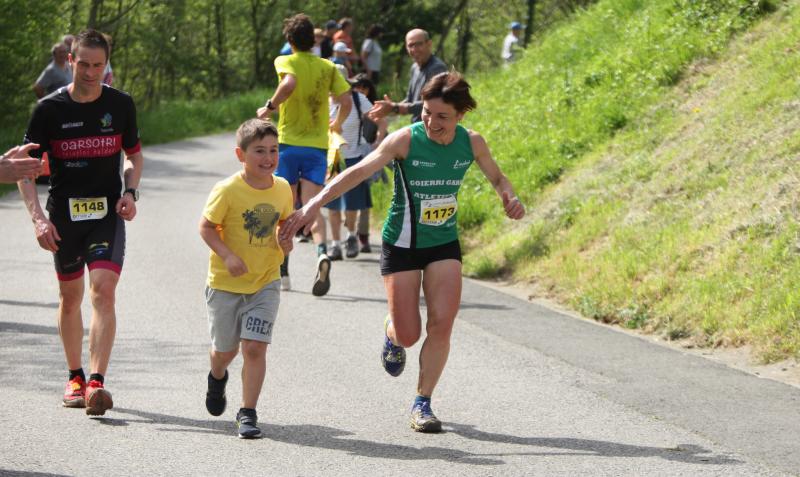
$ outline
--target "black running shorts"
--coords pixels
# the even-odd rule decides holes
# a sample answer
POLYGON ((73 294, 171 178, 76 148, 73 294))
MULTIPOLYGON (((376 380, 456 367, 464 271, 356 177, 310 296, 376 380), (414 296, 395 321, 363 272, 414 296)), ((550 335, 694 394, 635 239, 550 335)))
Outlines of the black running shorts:
POLYGON ((75 221, 71 219, 68 207, 54 206, 50 211, 50 218, 62 240, 56 243, 59 248, 54 254, 55 268, 59 281, 68 281, 80 278, 84 275, 84 266, 88 266, 88 270, 101 269, 107 269, 119 274, 123 266, 125 246, 125 225, 123 219, 115 212, 116 199, 108 201, 108 208, 107 215, 100 219, 93 220, 75 221))
POLYGON ((455 241, 433 247, 412 249, 399 247, 383 242, 380 261, 381 275, 383 276, 402 271, 423 270, 431 263, 443 260, 452 259, 462 261, 460 242, 456 239, 455 241))

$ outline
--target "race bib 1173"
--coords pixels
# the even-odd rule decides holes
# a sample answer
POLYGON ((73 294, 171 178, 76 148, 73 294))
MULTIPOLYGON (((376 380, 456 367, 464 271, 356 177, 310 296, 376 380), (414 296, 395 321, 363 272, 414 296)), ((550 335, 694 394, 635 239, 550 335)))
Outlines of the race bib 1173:
POLYGON ((442 225, 455 215, 458 206, 455 196, 436 199, 421 200, 421 206, 420 223, 426 225, 438 226, 442 225))

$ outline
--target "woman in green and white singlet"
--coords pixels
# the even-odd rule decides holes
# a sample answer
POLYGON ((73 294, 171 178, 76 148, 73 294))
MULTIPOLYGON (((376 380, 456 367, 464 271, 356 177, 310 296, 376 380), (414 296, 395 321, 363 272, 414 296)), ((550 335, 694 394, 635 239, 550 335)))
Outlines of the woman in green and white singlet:
POLYGON ((448 358, 451 333, 461 300, 462 276, 461 254, 457 231, 458 193, 466 171, 474 161, 502 199, 505 214, 512 219, 521 219, 525 212, 511 185, 494 160, 482 135, 458 125, 465 114, 477 106, 470 94, 468 84, 456 71, 438 74, 428 82, 422 92, 423 106, 422 121, 390 134, 374 152, 327 184, 325 188, 287 221, 281 233, 291 236, 315 217, 321 205, 342 194, 392 162, 394 169, 394 192, 382 235, 381 271, 386 289, 389 311, 385 321, 385 338, 381 354, 384 367, 394 377, 403 371, 406 360, 405 349, 416 343, 421 335, 422 321, 419 308, 420 290, 424 292, 427 309, 426 334, 420 353, 420 369, 416 396, 411 413, 411 427, 422 432, 440 432, 441 424, 431 410, 430 399, 448 358))

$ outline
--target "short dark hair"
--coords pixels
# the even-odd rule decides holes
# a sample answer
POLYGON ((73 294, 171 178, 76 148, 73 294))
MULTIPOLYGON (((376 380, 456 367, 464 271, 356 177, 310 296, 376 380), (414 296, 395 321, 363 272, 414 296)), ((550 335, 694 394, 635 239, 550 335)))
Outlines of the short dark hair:
POLYGON ((466 82, 461 74, 454 70, 447 72, 439 73, 426 83, 421 93, 422 99, 427 100, 441 98, 443 102, 451 105, 460 113, 462 113, 473 110, 477 107, 477 104, 470 94, 470 85, 466 82))
POLYGON ((339 23, 341 29, 345 29, 348 25, 349 26, 353 24, 353 19, 349 17, 344 17, 340 19, 338 23, 339 23))
POLYGON ((366 36, 373 39, 379 36, 384 30, 382 26, 383 25, 377 24, 372 24, 367 31, 366 36))
POLYGON ((260 140, 269 135, 278 138, 278 131, 274 124, 270 121, 256 118, 252 118, 247 120, 240 125, 236 132, 237 146, 245 151, 252 142, 260 140))
POLYGON ((284 20, 283 34, 288 42, 297 49, 301 51, 308 51, 314 46, 314 26, 309 17, 305 14, 299 13, 284 20))
POLYGON ((377 92, 374 84, 366 73, 359 73, 350 81, 352 88, 364 88, 367 90, 367 94, 365 95, 370 102, 374 103, 377 99, 377 92))
POLYGON ((109 45, 102 33, 93 29, 87 29, 78 34, 72 44, 72 49, 71 53, 74 59, 77 52, 78 48, 82 47, 93 48, 99 48, 103 49, 106 55, 106 61, 108 61, 110 51, 109 50, 109 45))

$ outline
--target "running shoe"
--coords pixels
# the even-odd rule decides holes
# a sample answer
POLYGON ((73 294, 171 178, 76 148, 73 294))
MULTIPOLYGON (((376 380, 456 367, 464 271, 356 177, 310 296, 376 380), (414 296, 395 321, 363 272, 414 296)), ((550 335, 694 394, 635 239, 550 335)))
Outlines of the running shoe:
POLYGON ((329 250, 327 254, 331 261, 339 261, 343 259, 343 256, 341 248, 339 245, 332 245, 329 250))
POLYGON ((206 396, 206 407, 209 413, 214 416, 220 416, 225 410, 227 401, 226 400, 225 389, 228 379, 227 369, 223 378, 219 380, 215 379, 210 371, 207 378, 208 386, 206 396))
POLYGON ((318 258, 317 271, 312 289, 312 294, 315 296, 324 296, 330 290, 330 279, 331 259, 325 254, 321 254, 318 258))
POLYGON ((307 234, 307 235, 303 233, 302 229, 296 233, 296 237, 299 243, 307 243, 311 241, 311 233, 307 234))
POLYGON ((99 416, 104 415, 106 411, 113 408, 113 402, 111 394, 105 389, 102 382, 95 380, 90 380, 86 389, 86 415, 99 416))
POLYGON ((420 401, 413 404, 411 412, 410 421, 411 428, 418 432, 429 433, 437 433, 442 431, 442 423, 434 414, 430 405, 430 401, 420 401))
POLYGON ((85 381, 79 376, 77 376, 67 382, 63 398, 63 406, 71 408, 85 408, 86 385, 85 381))
POLYGON ((291 281, 289 275, 284 275, 280 277, 280 289, 283 291, 290 291, 291 289, 291 281))
POLYGON ((395 377, 399 376, 403 372, 406 360, 406 352, 403 347, 394 345, 389 338, 386 332, 391 321, 388 314, 384 322, 384 328, 385 334, 383 347, 381 353, 381 358, 382 364, 387 373, 395 377))
POLYGON ((355 258, 359 255, 358 241, 355 236, 351 235, 346 240, 345 246, 346 248, 346 258, 355 258))
POLYGON ((238 437, 242 439, 249 439, 260 438, 262 434, 260 429, 257 425, 257 415, 255 409, 249 409, 241 408, 237 414, 236 418, 236 422, 238 429, 238 437))

